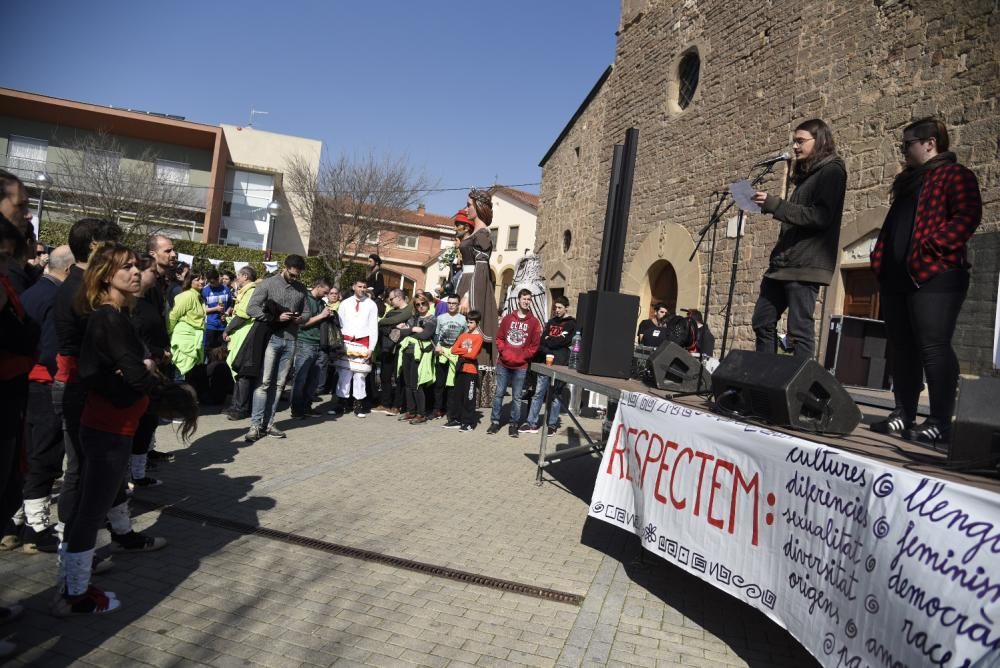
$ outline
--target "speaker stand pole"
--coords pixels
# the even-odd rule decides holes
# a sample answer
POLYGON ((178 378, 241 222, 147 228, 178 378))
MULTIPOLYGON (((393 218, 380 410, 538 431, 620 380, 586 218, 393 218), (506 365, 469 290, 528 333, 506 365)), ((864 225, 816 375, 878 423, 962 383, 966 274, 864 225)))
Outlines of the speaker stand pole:
MULTIPOLYGON (((736 238, 732 260, 729 290, 727 300, 722 341, 719 359, 724 359, 727 351, 728 335, 739 261, 740 246, 743 233, 743 227, 744 213, 742 209, 738 213, 737 221, 736 238)), ((751 182, 751 186, 757 186, 768 175, 773 171, 775 163, 766 166, 751 182)))

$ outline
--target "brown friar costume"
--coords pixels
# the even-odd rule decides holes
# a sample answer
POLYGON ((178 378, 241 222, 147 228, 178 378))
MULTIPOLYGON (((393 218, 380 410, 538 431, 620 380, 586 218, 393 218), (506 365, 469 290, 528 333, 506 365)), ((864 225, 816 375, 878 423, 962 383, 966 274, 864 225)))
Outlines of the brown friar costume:
MULTIPOLYGON (((458 285, 458 294, 461 299, 467 297, 470 310, 478 310, 482 315, 481 330, 484 337, 484 354, 488 347, 490 355, 481 355, 481 363, 491 363, 494 349, 493 342, 498 326, 498 310, 495 297, 495 282, 491 274, 489 262, 493 247, 488 227, 481 227, 464 238, 459 245, 463 266, 462 275, 458 285)), ((488 226, 492 223, 492 204, 491 195, 485 190, 472 190, 469 194, 476 208, 477 218, 488 226)))

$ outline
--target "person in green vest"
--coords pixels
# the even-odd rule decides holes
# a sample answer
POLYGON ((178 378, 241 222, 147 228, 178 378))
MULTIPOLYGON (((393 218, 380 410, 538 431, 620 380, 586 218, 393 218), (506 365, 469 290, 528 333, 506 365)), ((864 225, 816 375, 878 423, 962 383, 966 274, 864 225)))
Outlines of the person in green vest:
POLYGON ((429 311, 429 302, 425 296, 420 296, 413 300, 415 315, 399 330, 402 336, 397 361, 397 369, 401 371, 405 387, 406 411, 399 419, 415 424, 424 424, 427 420, 424 387, 433 383, 435 377, 433 365, 433 343, 432 338, 436 330, 436 319, 429 311))
POLYGON ((170 336, 172 362, 176 368, 181 379, 193 368, 204 361, 204 332, 206 317, 206 307, 201 290, 206 285, 205 274, 199 271, 191 270, 185 279, 181 292, 176 296, 168 318, 168 332, 170 336))
POLYGON ((248 417, 250 413, 254 376, 240 376, 234 368, 234 361, 254 323, 245 310, 257 286, 257 271, 248 265, 243 267, 237 272, 236 281, 238 292, 233 314, 223 334, 223 338, 228 344, 227 362, 234 376, 235 386, 230 407, 226 412, 229 420, 239 420, 248 417))

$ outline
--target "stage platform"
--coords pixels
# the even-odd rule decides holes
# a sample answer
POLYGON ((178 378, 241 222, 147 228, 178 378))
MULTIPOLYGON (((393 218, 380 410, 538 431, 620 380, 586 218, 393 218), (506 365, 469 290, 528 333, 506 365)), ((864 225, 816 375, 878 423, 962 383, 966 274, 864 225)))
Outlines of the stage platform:
MULTIPOLYGON (((950 469, 947 462, 947 453, 909 442, 901 438, 878 434, 869 430, 868 425, 886 415, 890 409, 871 404, 885 404, 884 401, 866 401, 855 398, 863 415, 863 422, 852 434, 845 436, 829 436, 768 425, 773 430, 793 435, 918 474, 931 476, 948 481, 958 482, 1000 494, 1000 472, 994 475, 966 473, 950 469)), ((574 384, 614 400, 623 392, 639 392, 658 398, 664 398, 701 411, 712 412, 709 400, 698 396, 672 397, 674 393, 657 389, 637 380, 610 378, 587 375, 564 366, 548 366, 535 362, 531 367, 533 371, 570 384, 574 384)), ((563 451, 551 448, 542 429, 542 454, 549 458, 563 451)), ((885 392, 868 391, 865 398, 885 400, 885 392)), ((539 460, 543 468, 547 463, 539 460)))

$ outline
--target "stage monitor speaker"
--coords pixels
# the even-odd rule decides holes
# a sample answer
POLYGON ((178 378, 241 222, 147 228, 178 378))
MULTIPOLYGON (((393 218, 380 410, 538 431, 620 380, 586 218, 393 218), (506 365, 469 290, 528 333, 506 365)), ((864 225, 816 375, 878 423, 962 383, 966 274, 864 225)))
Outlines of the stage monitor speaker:
POLYGON ((688 351, 675 343, 668 341, 660 345, 649 357, 647 365, 647 381, 662 390, 671 390, 677 392, 696 392, 700 390, 709 390, 711 381, 710 375, 702 366, 699 359, 688 351))
POLYGON ((759 419, 769 424, 807 431, 837 434, 850 434, 861 421, 861 412, 841 384, 827 371, 814 361, 790 356, 739 350, 732 350, 711 376, 712 393, 718 406, 723 410, 743 417, 759 419))
POLYGON ((997 399, 1000 394, 1000 378, 983 377, 974 379, 959 378, 959 382, 955 415, 948 457, 949 462, 980 467, 992 466, 1000 461, 1000 412, 996 411, 997 399))
POLYGON ((582 328, 582 345, 578 370, 586 374, 608 377, 629 378, 638 318, 639 300, 638 296, 606 291, 592 290, 580 295, 577 313, 578 326, 582 328))

